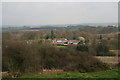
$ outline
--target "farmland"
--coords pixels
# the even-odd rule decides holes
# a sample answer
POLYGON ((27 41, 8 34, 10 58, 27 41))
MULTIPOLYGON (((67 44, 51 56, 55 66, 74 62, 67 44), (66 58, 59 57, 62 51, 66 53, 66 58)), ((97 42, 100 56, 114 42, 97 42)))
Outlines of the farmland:
MULTIPOLYGON (((3 53, 2 57, 3 59, 2 70, 3 68, 3 73, 7 73, 5 75, 1 75, 5 78, 7 77, 10 78, 14 77, 14 78, 18 77, 25 78, 98 78, 116 78, 117 74, 118 71, 116 70, 118 63, 118 58, 116 55, 116 51, 113 50, 118 50, 118 46, 117 37, 118 33, 109 35, 109 33, 105 35, 96 33, 89 32, 88 33, 89 29, 93 29, 92 27, 88 27, 90 28, 77 29, 75 30, 71 29, 67 30, 68 29, 62 30, 52 30, 46 29, 48 30, 28 31, 22 31, 16 32, 18 31, 3 32, 3 42, 2 40, 3 46, 2 44, 3 50, 2 48, 3 53), (50 72, 52 74, 46 74, 42 73, 45 69, 50 70, 55 69, 59 69, 64 72, 58 73, 53 74, 50 72), (114 67, 110 65, 108 64, 114 64, 114 67), (41 73, 42 74, 37 74, 37 73, 41 73), (115 70, 110 70, 113 69, 115 70)), ((94 29, 96 29, 97 31, 99 27, 95 27, 94 29)))

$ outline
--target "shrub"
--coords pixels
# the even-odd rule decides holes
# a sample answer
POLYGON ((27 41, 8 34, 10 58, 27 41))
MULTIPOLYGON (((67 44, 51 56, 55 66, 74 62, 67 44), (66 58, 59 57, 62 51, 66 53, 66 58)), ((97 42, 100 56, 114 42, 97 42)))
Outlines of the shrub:
POLYGON ((109 69, 109 66, 108 65, 103 63, 97 59, 91 56, 89 56, 85 54, 77 53, 76 55, 72 56, 71 56, 67 59, 69 60, 68 65, 63 69, 66 71, 82 72, 91 72, 104 70, 109 69))
POLYGON ((96 56, 115 56, 115 54, 114 54, 110 52, 109 53, 109 49, 108 46, 102 44, 98 44, 97 46, 96 44, 96 56))
POLYGON ((24 69, 23 65, 25 58, 26 47, 25 43, 24 43, 20 41, 15 42, 13 41, 9 41, 4 44, 2 50, 3 48, 3 56, 2 54, 3 58, 2 56, 3 60, 2 58, 3 63, 3 67, 2 65, 3 68, 3 71, 9 70, 14 76, 15 71, 16 72, 22 72, 24 69))
POLYGON ((120 60, 119 63, 118 62, 117 66, 120 70, 120 60))
POLYGON ((77 45, 76 50, 83 52, 86 51, 88 52, 88 46, 84 45, 77 45))

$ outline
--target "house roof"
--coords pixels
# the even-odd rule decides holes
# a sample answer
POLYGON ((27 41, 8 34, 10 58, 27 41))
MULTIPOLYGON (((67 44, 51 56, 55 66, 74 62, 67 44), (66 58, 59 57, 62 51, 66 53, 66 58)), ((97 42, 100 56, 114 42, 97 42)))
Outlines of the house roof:
POLYGON ((85 38, 83 37, 79 37, 79 40, 85 40, 85 38))

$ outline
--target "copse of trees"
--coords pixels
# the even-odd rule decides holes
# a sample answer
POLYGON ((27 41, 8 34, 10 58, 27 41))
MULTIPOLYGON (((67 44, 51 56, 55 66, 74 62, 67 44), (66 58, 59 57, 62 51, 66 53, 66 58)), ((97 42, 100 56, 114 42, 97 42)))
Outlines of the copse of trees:
POLYGON ((104 43, 99 43, 101 44, 88 45, 90 46, 86 45, 77 45, 76 48, 73 49, 77 49, 75 50, 80 51, 82 53, 89 55, 96 56, 115 56, 115 54, 113 54, 113 53, 109 51, 109 47, 108 46, 103 44, 104 43), (84 52, 85 52, 86 53, 84 53, 84 52))
POLYGON ((106 45, 100 44, 98 45, 97 45, 96 49, 97 55, 102 56, 103 56, 110 51, 109 50, 109 49, 106 45))
POLYGON ((3 68, 2 66, 3 70, 2 68, 3 71, 8 71, 6 70, 10 71, 14 76, 15 72, 23 71, 23 67, 24 69, 23 65, 25 58, 26 49, 26 45, 25 44, 21 42, 16 42, 18 43, 11 41, 10 43, 9 41, 5 43, 3 41, 3 49, 2 47, 3 51, 2 49, 3 53, 3 58, 2 56, 3 62, 3 66, 2 64, 3 68))
POLYGON ((101 40, 100 43, 96 44, 96 49, 95 47, 96 53, 96 55, 99 56, 114 56, 114 54, 109 51, 108 41, 106 40, 101 40))

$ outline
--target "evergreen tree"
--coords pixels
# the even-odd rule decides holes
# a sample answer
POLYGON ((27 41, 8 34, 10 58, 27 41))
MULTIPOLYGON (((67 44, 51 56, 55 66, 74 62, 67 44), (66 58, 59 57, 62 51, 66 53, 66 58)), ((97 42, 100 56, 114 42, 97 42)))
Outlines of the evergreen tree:
POLYGON ((100 39, 104 38, 102 37, 104 36, 100 35, 100 39))
POLYGON ((54 32, 55 31, 51 30, 51 39, 54 39, 55 37, 54 32))

